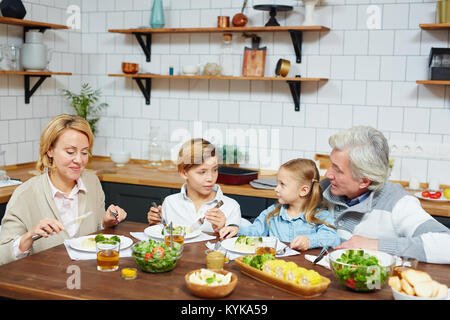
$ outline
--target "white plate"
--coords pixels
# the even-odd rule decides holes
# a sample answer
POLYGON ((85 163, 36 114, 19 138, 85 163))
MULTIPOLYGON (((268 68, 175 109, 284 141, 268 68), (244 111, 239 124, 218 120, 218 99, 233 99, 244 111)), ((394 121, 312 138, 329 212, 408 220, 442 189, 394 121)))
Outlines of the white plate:
MULTIPOLYGON (((221 244, 226 250, 245 254, 254 254, 255 252, 256 251, 252 251, 242 250, 234 248, 234 245, 238 237, 234 237, 227 239, 223 240, 221 244)), ((277 246, 276 251, 278 251, 282 249, 287 246, 284 243, 279 240, 277 242, 277 246)), ((263 241, 263 244, 266 239, 268 239, 275 238, 273 237, 262 237, 263 241)))
MULTIPOLYGON (((418 192, 414 194, 417 198, 425 200, 441 202, 449 202, 450 200, 444 196, 444 191, 442 190, 437 190, 440 191, 442 193, 441 197, 438 199, 433 199, 428 197, 424 197, 422 196, 422 192, 418 192)), ((433 193, 437 191, 429 191, 433 193)))
MULTIPOLYGON (((145 229, 144 232, 147 236, 158 239, 163 239, 162 230, 162 226, 161 224, 157 224, 157 225, 150 226, 145 229)), ((200 235, 202 230, 198 229, 190 233, 185 236, 185 239, 188 239, 196 237, 200 235)))
MULTIPOLYGON (((95 247, 91 248, 86 248, 82 246, 82 241, 89 238, 95 238, 95 235, 87 235, 89 236, 84 236, 77 238, 72 239, 69 241, 69 245, 74 249, 81 251, 90 252, 96 252, 96 248, 95 247)), ((120 251, 129 247, 133 244, 133 240, 130 238, 125 236, 119 235, 117 236, 121 239, 120 246, 120 251)), ((111 234, 105 234, 103 235, 107 238, 108 238, 114 235, 111 234)))

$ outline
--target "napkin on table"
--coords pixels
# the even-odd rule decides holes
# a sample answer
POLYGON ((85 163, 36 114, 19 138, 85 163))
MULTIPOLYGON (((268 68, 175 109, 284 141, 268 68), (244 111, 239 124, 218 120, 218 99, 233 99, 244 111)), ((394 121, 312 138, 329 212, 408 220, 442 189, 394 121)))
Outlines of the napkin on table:
MULTIPOLYGON (((328 257, 326 254, 317 264, 322 266, 330 270, 329 261, 328 257)), ((305 254, 305 259, 313 263, 317 256, 313 255, 305 254)))
MULTIPOLYGON (((220 251, 224 253, 229 259, 229 260, 233 260, 241 256, 244 256, 248 254, 245 254, 234 252, 227 250, 222 246, 221 246, 218 251, 220 251)), ((290 248, 287 248, 285 253, 282 255, 277 255, 277 259, 279 257, 285 257, 299 254, 301 253, 297 251, 290 248)), ((214 249, 215 243, 208 242, 206 243, 206 247, 211 250, 214 249)), ((282 249, 287 246, 283 243, 281 243, 281 248, 277 250, 282 249)))
MULTIPOLYGON (((97 258, 96 252, 82 251, 77 250, 73 249, 70 245, 70 239, 63 241, 69 256, 72 260, 93 260, 97 258)), ((123 250, 120 250, 119 254, 119 258, 127 257, 131 257, 132 256, 131 247, 128 248, 123 250)))

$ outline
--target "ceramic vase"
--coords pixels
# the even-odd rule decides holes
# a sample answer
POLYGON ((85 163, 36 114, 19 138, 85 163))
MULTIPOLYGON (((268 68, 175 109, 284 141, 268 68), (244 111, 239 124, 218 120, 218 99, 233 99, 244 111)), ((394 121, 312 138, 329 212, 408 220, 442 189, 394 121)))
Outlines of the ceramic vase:
POLYGON ((315 25, 314 14, 315 5, 317 4, 318 0, 302 0, 304 4, 305 8, 305 19, 303 23, 304 27, 305 26, 315 25))
POLYGON ((21 0, 4 0, 0 2, 0 9, 3 16, 6 17, 12 18, 23 19, 24 18, 26 14, 26 10, 21 0))
POLYGON ((152 28, 160 28, 164 27, 165 22, 164 17, 163 5, 162 0, 154 0, 152 9, 151 16, 150 24, 152 28))

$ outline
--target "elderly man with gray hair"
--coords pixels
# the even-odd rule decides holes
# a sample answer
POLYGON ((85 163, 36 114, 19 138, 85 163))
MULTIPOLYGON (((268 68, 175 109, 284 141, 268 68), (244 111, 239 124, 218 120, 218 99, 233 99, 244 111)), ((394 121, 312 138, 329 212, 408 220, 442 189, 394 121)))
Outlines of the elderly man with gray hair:
POLYGON ((383 251, 391 254, 404 256, 413 257, 425 262, 450 264, 450 230, 436 220, 422 208, 418 199, 403 189, 401 185, 388 182, 389 168, 389 148, 387 140, 381 132, 371 127, 357 126, 332 135, 329 139, 329 143, 332 148, 330 159, 331 164, 320 184, 323 191, 323 197, 328 201, 329 211, 333 213, 338 234, 343 242, 335 249, 354 248, 363 248, 383 251))

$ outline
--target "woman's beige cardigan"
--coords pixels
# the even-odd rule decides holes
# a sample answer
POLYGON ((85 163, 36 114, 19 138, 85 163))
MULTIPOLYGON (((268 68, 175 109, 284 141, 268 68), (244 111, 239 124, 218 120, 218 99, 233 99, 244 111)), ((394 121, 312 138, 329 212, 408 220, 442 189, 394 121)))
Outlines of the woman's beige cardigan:
MULTIPOLYGON (((16 239, 24 234, 31 229, 42 219, 47 217, 56 219, 61 221, 60 215, 53 199, 49 183, 46 174, 42 174, 28 180, 16 188, 7 205, 5 215, 1 222, 0 241, 0 265, 16 260, 16 258, 13 253, 13 244, 16 239)), ((105 210, 105 196, 98 177, 93 173, 88 170, 84 170, 81 177, 86 188, 86 192, 80 191, 78 195, 78 216, 93 210, 94 213, 80 223, 80 227, 75 237, 86 235, 95 232, 101 228, 102 220, 105 210)), ((61 244, 70 237, 67 232, 64 230, 57 234, 52 235, 47 238, 42 238, 34 242, 31 250, 31 254, 39 252, 61 244)))

